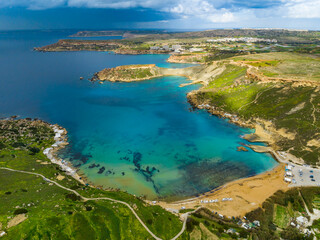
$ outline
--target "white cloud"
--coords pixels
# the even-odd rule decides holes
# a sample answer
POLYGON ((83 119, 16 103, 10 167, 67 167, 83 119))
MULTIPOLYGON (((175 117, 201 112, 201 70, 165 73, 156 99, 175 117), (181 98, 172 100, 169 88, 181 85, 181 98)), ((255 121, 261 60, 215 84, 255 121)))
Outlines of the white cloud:
POLYGON ((218 24, 231 23, 236 24, 237 22, 247 20, 253 22, 259 19, 286 18, 294 19, 307 18, 320 18, 320 0, 267 0, 268 4, 254 0, 243 0, 243 2, 239 0, 0 0, 0 7, 11 7, 18 6, 25 7, 29 9, 38 10, 50 8, 61 7, 98 8, 126 9, 133 8, 143 8, 152 9, 156 11, 169 13, 173 15, 175 19, 180 19, 190 23, 197 22, 202 22, 205 24, 217 24, 214 26, 221 26, 218 24), (262 7, 249 7, 253 5, 258 6, 262 7))
POLYGON ((229 12, 227 12, 220 14, 210 15, 208 18, 211 22, 216 23, 226 23, 233 22, 235 21, 235 17, 233 13, 229 12))
POLYGON ((320 0, 283 0, 284 4, 283 9, 286 10, 286 16, 292 18, 320 18, 320 0))

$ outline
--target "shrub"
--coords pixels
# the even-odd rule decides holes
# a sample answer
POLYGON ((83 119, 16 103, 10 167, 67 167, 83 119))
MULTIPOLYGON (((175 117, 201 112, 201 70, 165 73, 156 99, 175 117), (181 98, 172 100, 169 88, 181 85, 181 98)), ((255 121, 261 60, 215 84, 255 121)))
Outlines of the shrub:
POLYGON ((71 199, 73 201, 77 201, 81 200, 80 196, 77 195, 73 193, 69 194, 67 194, 66 197, 66 199, 71 199))
POLYGON ((27 213, 28 211, 28 210, 21 208, 20 209, 16 209, 14 212, 14 215, 23 214, 27 213))

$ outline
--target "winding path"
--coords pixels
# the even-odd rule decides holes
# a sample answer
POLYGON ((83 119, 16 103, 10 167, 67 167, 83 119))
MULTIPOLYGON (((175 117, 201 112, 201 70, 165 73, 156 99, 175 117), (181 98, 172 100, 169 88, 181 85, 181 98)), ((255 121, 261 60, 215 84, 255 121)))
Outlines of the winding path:
MULTIPOLYGON (((38 176, 42 178, 46 181, 52 183, 61 188, 67 191, 72 192, 81 198, 86 201, 90 200, 94 201, 99 200, 107 200, 122 204, 128 207, 132 212, 137 219, 141 224, 150 234, 154 239, 158 240, 162 240, 162 239, 158 237, 148 228, 135 211, 128 203, 110 198, 106 197, 92 198, 88 198, 83 196, 76 191, 69 188, 65 187, 54 181, 47 178, 43 175, 38 173, 30 172, 21 170, 17 170, 9 168, 4 167, 0 167, 0 169, 16 172, 28 174, 38 176)), ((191 212, 184 214, 183 215, 183 225, 181 231, 174 237, 170 240, 175 240, 184 232, 186 227, 186 223, 188 216, 191 212)))

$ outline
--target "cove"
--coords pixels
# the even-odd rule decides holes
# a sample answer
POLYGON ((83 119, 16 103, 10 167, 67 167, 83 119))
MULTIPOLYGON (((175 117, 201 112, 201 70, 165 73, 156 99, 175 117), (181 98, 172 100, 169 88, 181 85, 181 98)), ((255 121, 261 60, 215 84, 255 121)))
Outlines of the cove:
POLYGON ((163 67, 186 67, 187 65, 165 63, 169 55, 150 55, 128 56, 102 52, 75 52, 41 53, 32 51, 32 47, 45 45, 66 37, 70 33, 57 31, 25 31, 23 32, 1 32, 0 37, 0 116, 20 115, 22 117, 37 117, 52 123, 57 123, 68 130, 69 146, 60 152, 60 156, 68 160, 84 174, 90 183, 108 188, 118 188, 129 193, 153 199, 159 198, 172 200, 190 197, 213 189, 233 180, 258 174, 273 168, 278 163, 268 154, 255 153, 251 149, 247 152, 238 152, 237 148, 242 143, 248 143, 240 136, 254 131, 230 124, 226 120, 213 116, 202 110, 191 111, 185 94, 201 86, 193 85, 181 88, 180 84, 188 81, 182 77, 166 77, 141 82, 93 84, 86 80, 78 80, 82 77, 89 78, 95 72, 107 67, 130 64, 146 64, 153 63, 163 67))

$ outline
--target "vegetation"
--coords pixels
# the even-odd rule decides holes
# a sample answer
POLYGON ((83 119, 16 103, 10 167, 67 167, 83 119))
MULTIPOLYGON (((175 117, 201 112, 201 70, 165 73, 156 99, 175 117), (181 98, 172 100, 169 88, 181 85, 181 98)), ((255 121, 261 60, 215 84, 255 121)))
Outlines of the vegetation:
POLYGON ((105 69, 101 71, 96 74, 96 78, 100 80, 119 81, 128 81, 141 80, 150 78, 155 77, 159 74, 157 70, 157 68, 154 64, 151 64, 147 65, 136 65, 120 66, 115 68, 105 69))
POLYGON ((256 68, 256 78, 248 75, 247 67, 231 64, 227 61, 224 62, 224 71, 213 79, 206 87, 196 92, 191 100, 197 104, 208 103, 216 108, 216 110, 236 115, 248 123, 254 124, 259 120, 263 120, 269 122, 271 126, 263 126, 274 134, 276 148, 289 152, 295 156, 301 158, 307 163, 315 165, 319 163, 320 143, 318 140, 320 133, 320 113, 319 109, 320 101, 317 82, 320 80, 319 76, 320 72, 317 66, 320 62, 318 57, 314 57, 303 55, 280 53, 273 53, 271 54, 260 54, 233 58, 234 61, 252 65, 256 68), (262 76, 267 70, 269 74, 275 75, 280 78, 288 78, 288 82, 275 79, 267 80, 269 79, 262 76), (301 70, 301 66, 305 66, 309 69, 308 74, 301 70), (257 61, 263 59, 267 61, 257 61))
MULTIPOLYGON (((310 187, 306 188, 295 188, 285 192, 279 191, 277 192, 263 203, 262 208, 259 208, 247 214, 246 216, 250 221, 259 220, 261 224, 261 227, 254 230, 253 233, 260 239, 278 239, 281 237, 284 239, 313 239, 312 234, 308 236, 301 233, 297 228, 290 225, 291 221, 295 223, 295 218, 302 215, 308 218, 305 207, 305 203, 309 202, 308 210, 313 212, 313 208, 320 209, 313 202, 320 198, 320 189, 315 187, 310 187)), ((318 220, 313 223, 312 228, 317 228, 319 224, 318 220)))
MULTIPOLYGON (((126 206, 109 201, 82 201, 75 195, 43 180, 37 176, 0 169, 0 222, 3 230, 8 233, 2 239, 135 239, 148 239, 152 238, 126 206), (17 225, 7 228, 9 221, 19 214, 26 214, 28 219, 17 225)), ((53 143, 53 130, 48 124, 38 120, 0 120, 0 139, 4 146, 0 152, 0 167, 8 167, 13 169, 24 170, 42 174, 48 178, 77 191, 82 195, 88 197, 109 197, 127 202, 133 207, 141 218, 154 233, 163 239, 170 239, 181 230, 182 224, 177 217, 158 206, 150 206, 140 199, 123 192, 109 192, 82 185, 66 174, 55 165, 50 163, 42 151, 53 143), (29 146, 37 147, 40 151, 33 154, 28 150, 29 146), (57 176, 63 176, 62 180, 58 180, 57 176)), ((186 238, 186 233, 180 239, 186 238)))

